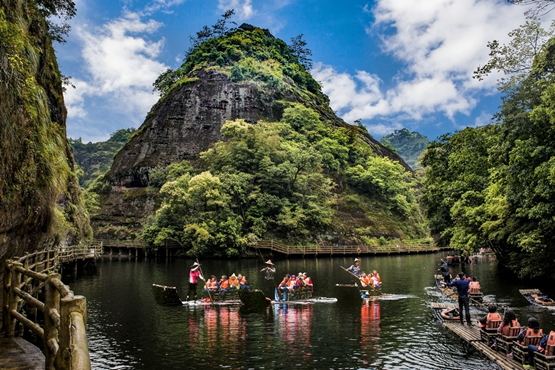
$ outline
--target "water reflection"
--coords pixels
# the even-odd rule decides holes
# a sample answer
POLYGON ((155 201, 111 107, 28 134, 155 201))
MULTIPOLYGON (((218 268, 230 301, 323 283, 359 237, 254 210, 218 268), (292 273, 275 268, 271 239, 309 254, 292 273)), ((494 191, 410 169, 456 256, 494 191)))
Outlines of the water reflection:
MULTIPOLYGON (((383 291, 397 295, 395 300, 361 302, 359 296, 344 288, 336 288, 335 283, 349 283, 349 276, 338 267, 351 262, 351 258, 292 259, 276 261, 277 276, 287 272, 307 271, 315 283, 315 295, 340 298, 338 303, 288 306, 276 305, 266 314, 241 315, 238 308, 229 306, 177 307, 162 307, 157 305, 151 291, 152 283, 177 286, 180 292, 186 288, 188 269, 192 262, 185 260, 123 260, 116 259, 99 261, 97 272, 72 281, 73 271, 63 278, 75 291, 87 297, 89 346, 94 369, 200 369, 223 368, 240 369, 345 368, 394 369, 490 369, 494 366, 477 353, 466 354, 457 337, 437 326, 429 304, 442 299, 431 288, 440 255, 409 255, 363 259, 363 269, 377 269, 385 283, 383 291)), ((502 271, 492 262, 485 259, 471 265, 456 267, 453 272, 463 269, 480 280, 484 293, 494 295, 497 302, 510 306, 523 321, 532 315, 538 318, 544 331, 555 327, 555 317, 553 312, 532 306, 518 293, 518 289, 537 288, 554 297, 553 286, 518 281, 513 275, 502 271)), ((239 271, 247 275, 252 288, 268 285, 260 271, 263 265, 261 260, 205 260, 202 267, 205 273, 239 271)))
POLYGON ((360 347, 362 354, 362 361, 366 366, 373 361, 374 355, 379 350, 380 332, 380 320, 381 316, 380 311, 380 300, 372 300, 361 303, 361 312, 360 347))

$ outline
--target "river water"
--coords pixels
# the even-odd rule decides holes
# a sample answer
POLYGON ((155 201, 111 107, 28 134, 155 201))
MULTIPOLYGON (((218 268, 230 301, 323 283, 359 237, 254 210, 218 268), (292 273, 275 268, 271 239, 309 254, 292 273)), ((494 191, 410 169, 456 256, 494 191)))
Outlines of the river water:
MULTIPOLYGON (((287 259, 275 261, 278 276, 288 273, 308 272, 315 285, 315 296, 338 297, 338 302, 284 307, 275 305, 269 314, 240 315, 238 307, 166 307, 157 305, 151 287, 153 283, 177 286, 184 298, 191 259, 157 260, 105 258, 97 262, 97 270, 75 275, 64 275, 64 279, 75 293, 86 296, 88 307, 88 336, 92 362, 95 369, 371 369, 490 369, 498 367, 474 350, 467 352, 458 338, 436 321, 430 308, 430 302, 450 301, 443 298, 433 287, 440 254, 399 255, 362 258, 363 270, 378 270, 383 280, 383 292, 397 295, 390 299, 364 303, 348 288, 335 287, 335 283, 350 283, 350 278, 339 266, 350 266, 352 258, 287 259)), ((538 318, 545 332, 555 327, 555 312, 532 306, 518 293, 518 289, 538 288, 555 297, 555 288, 519 280, 498 267, 495 261, 484 257, 469 266, 457 267, 453 274, 462 269, 480 280, 484 293, 499 302, 514 309, 523 325, 531 315, 538 318)), ((260 270, 263 266, 261 259, 239 260, 202 260, 204 274, 246 274, 252 288, 267 288, 260 270)), ((483 312, 475 311, 475 317, 483 316, 483 312)))

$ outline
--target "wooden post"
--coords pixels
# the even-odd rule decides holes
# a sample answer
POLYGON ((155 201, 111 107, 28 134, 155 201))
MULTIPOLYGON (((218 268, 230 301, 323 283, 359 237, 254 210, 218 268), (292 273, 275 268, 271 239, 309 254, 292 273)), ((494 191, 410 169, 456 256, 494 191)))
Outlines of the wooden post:
POLYGON ((135 248, 135 258, 138 258, 138 255, 139 251, 138 253, 139 248, 135 248))
POLYGON ((11 286, 11 271, 10 267, 11 263, 11 260, 6 260, 5 265, 3 279, 3 308, 2 312, 3 316, 3 324, 2 329, 6 329, 8 321, 9 309, 9 293, 11 286))
POLYGON ((170 258, 169 257, 169 249, 170 248, 166 247, 166 259, 170 258))
POLYGON ((70 296, 61 299, 60 311, 59 349, 56 358, 56 369, 69 370, 86 370, 91 368, 85 331, 86 327, 86 299, 82 296, 70 296))
POLYGON ((113 253, 112 248, 113 247, 109 247, 109 251, 111 251, 109 253, 110 257, 111 257, 113 253))
POLYGON ((15 293, 13 288, 18 287, 21 279, 21 273, 14 270, 17 266, 21 267, 23 265, 19 262, 12 261, 9 267, 11 270, 11 281, 8 298, 8 310, 6 324, 6 337, 14 337, 15 332, 16 319, 11 315, 11 310, 17 311, 18 296, 15 293))
POLYGON ((58 328, 60 324, 60 294, 52 282, 53 279, 61 279, 61 274, 52 274, 47 276, 45 284, 45 294, 44 327, 44 339, 45 365, 46 370, 55 370, 55 361, 59 346, 57 341, 58 339, 58 328))
POLYGON ((122 253, 121 252, 121 247, 118 247, 118 255, 120 258, 122 253))

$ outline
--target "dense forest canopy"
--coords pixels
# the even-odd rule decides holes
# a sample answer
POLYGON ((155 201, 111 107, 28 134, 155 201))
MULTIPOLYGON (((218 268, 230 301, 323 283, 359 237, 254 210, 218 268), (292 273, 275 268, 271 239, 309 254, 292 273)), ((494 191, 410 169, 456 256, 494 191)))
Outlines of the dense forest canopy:
POLYGON ((414 169, 420 167, 419 158, 429 144, 429 141, 427 137, 422 135, 415 131, 411 132, 408 129, 404 128, 400 130, 396 130, 392 133, 387 135, 380 139, 380 143, 396 151, 410 167, 414 169))
MULTIPOLYGON (((195 255, 203 254, 232 256, 242 254, 248 244, 264 238, 275 238, 297 243, 317 241, 319 235, 329 234, 337 224, 336 207, 341 196, 338 191, 351 192, 359 202, 372 204, 372 200, 408 224, 416 225, 414 229, 407 228, 407 237, 421 237, 425 234, 417 201, 414 176, 399 164, 376 155, 369 146, 363 145, 345 129, 339 129, 320 120, 316 112, 299 104, 294 104, 286 109, 280 122, 260 122, 252 125, 241 120, 231 121, 222 126, 224 139, 202 154, 202 172, 198 173, 185 163, 172 165, 172 173, 187 172, 177 178, 173 174, 161 188, 162 204, 153 223, 143 234, 145 240, 155 245, 164 245, 165 240, 174 240, 185 246, 192 246, 188 253, 195 255)), ((361 229, 360 238, 370 244, 378 242, 378 238, 361 229)))
MULTIPOLYGON (((501 262, 515 271, 522 277, 555 276, 555 181, 555 39, 551 38, 543 44, 534 58, 528 73, 509 84, 502 83, 505 94, 495 124, 475 129, 469 128, 452 135, 446 135, 431 143, 421 162, 427 169, 423 191, 426 210, 432 232, 440 235, 439 244, 474 251, 482 248, 493 248, 501 262)), ((510 72, 510 60, 506 59, 502 69, 510 72)))

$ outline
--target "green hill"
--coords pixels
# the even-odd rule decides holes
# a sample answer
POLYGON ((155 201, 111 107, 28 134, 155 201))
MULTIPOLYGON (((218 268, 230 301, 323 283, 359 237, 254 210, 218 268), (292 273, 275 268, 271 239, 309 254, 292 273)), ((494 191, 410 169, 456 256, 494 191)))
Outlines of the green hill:
POLYGON ((91 187, 102 196, 100 212, 94 218, 97 235, 134 237, 139 231, 149 244, 162 246, 168 241, 178 242, 189 254, 219 256, 245 255, 248 246, 262 239, 275 239, 292 244, 317 244, 324 245, 409 243, 428 235, 416 196, 416 180, 411 170, 398 155, 379 143, 361 127, 349 125, 335 115, 329 104, 329 100, 298 58, 297 52, 265 30, 249 25, 242 26, 202 40, 189 52, 183 65, 175 71, 166 71, 155 83, 162 96, 152 108, 142 126, 116 155, 111 170, 91 187))
POLYGON ((383 137, 380 141, 383 145, 387 146, 395 150, 405 161, 413 169, 420 167, 419 158, 429 144, 429 141, 427 137, 422 135, 417 132, 410 132, 408 129, 404 128, 400 130, 396 130, 392 133, 383 137))
POLYGON ((83 143, 81 139, 69 139, 69 142, 73 149, 73 153, 76 164, 80 167, 83 172, 79 179, 80 186, 86 189, 97 177, 103 175, 110 169, 114 156, 123 146, 129 139, 129 137, 137 130, 133 127, 128 129, 121 129, 112 134, 108 140, 96 142, 83 143))

